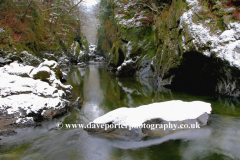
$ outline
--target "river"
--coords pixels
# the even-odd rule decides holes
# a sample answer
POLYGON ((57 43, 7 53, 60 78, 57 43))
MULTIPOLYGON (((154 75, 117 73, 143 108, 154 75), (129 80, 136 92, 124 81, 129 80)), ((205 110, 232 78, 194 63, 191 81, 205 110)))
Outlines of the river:
POLYGON ((44 122, 41 127, 16 129, 17 135, 4 138, 0 141, 0 159, 16 159, 28 160, 32 159, 47 160, 105 160, 164 160, 169 159, 173 160, 214 159, 240 159, 240 101, 232 99, 189 94, 180 92, 174 92, 167 89, 156 89, 153 85, 151 79, 128 78, 119 78, 107 72, 107 65, 104 63, 99 63, 91 62, 86 69, 72 67, 68 74, 70 78, 66 84, 71 84, 74 89, 74 98, 81 96, 84 101, 82 109, 74 108, 66 115, 48 122, 44 122), (94 134, 89 134, 82 129, 77 129, 57 128, 56 123, 63 120, 63 124, 87 124, 96 118, 110 111, 120 107, 134 107, 155 102, 169 101, 170 100, 175 100, 192 101, 199 100, 211 103, 213 110, 208 125, 198 129, 179 132, 163 137, 151 138, 141 141, 124 141, 111 138, 107 138, 94 134))

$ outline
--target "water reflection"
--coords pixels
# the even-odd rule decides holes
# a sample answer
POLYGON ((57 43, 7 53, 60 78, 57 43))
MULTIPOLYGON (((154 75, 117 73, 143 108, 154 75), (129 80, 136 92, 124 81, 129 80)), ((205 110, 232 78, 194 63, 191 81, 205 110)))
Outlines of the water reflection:
POLYGON ((215 97, 208 97, 200 96, 179 92, 172 92, 164 88, 160 89, 153 88, 152 79, 124 78, 119 78, 109 74, 106 70, 106 64, 94 63, 89 65, 86 69, 81 69, 74 67, 69 73, 69 80, 67 83, 74 87, 74 98, 81 96, 84 102, 81 110, 75 108, 67 115, 51 122, 45 122, 42 127, 21 129, 17 129, 18 135, 11 137, 2 137, 0 148, 0 159, 60 159, 107 160, 113 159, 118 160, 127 159, 144 159, 148 160, 161 159, 190 159, 240 159, 240 109, 238 100, 215 97), (95 134, 89 134, 82 129, 56 129, 55 125, 60 120, 66 123, 74 124, 79 123, 87 124, 96 118, 114 109, 121 107, 134 107, 155 102, 159 102, 171 100, 177 100, 175 99, 186 101, 200 100, 211 103, 213 108, 213 114, 210 118, 209 125, 197 130, 190 130, 179 132, 163 137, 153 138, 143 141, 133 142, 135 141, 123 141, 104 138, 95 134))

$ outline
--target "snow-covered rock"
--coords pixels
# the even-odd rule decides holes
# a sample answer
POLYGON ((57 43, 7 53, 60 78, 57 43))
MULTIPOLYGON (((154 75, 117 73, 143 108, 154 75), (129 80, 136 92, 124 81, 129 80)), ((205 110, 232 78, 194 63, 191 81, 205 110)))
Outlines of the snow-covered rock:
POLYGON ((63 56, 58 59, 58 63, 61 68, 65 68, 70 66, 70 61, 68 57, 67 56, 63 56))
MULTIPOLYGON (((189 126, 193 124, 198 124, 201 126, 206 125, 210 114, 212 110, 211 104, 199 101, 188 102, 184 102, 179 100, 175 100, 166 102, 156 103, 145 105, 135 108, 127 108, 125 107, 116 109, 98 118, 93 121, 92 126, 97 126, 97 124, 106 124, 111 125, 109 124, 117 125, 118 128, 86 128, 87 131, 92 132, 109 133, 118 136, 128 136, 132 138, 136 136, 141 138, 145 136, 146 132, 150 133, 145 129, 147 128, 142 128, 144 124, 168 124, 170 123, 178 125, 184 124, 188 124, 189 126), (123 129, 124 133, 120 130, 123 129)), ((169 128, 164 135, 174 130, 182 130, 182 128, 177 127, 175 128, 169 128)))
POLYGON ((59 68, 58 64, 54 61, 45 61, 37 68, 30 66, 25 66, 16 62, 10 64, 0 68, 0 81, 1 79, 0 88, 0 112, 6 115, 11 115, 15 119, 16 119, 15 123, 23 123, 24 119, 28 118, 27 122, 29 123, 29 117, 33 117, 33 120, 37 120, 52 119, 52 117, 66 113, 71 106, 71 103, 67 99, 72 96, 72 86, 68 85, 64 85, 56 78, 55 74, 54 69, 59 68), (42 78, 32 79, 42 72, 46 72, 49 77, 43 80, 47 80, 47 82, 41 81, 42 78))
POLYGON ((63 75, 61 79, 61 82, 67 82, 67 81, 69 78, 68 74, 64 72, 62 72, 62 76, 63 75))
POLYGON ((81 62, 77 64, 79 67, 83 68, 87 66, 84 62, 81 62))
POLYGON ((16 62, 14 62, 9 65, 5 65, 4 67, 0 68, 0 69, 3 73, 7 73, 11 75, 15 75, 23 77, 29 77, 29 73, 35 68, 31 66, 25 66, 22 64, 20 64, 15 61, 16 62))
POLYGON ((131 58, 127 60, 123 60, 125 61, 117 68, 117 75, 120 76, 133 76, 135 72, 137 69, 137 63, 140 57, 138 56, 131 58))
POLYGON ((104 62, 105 60, 105 58, 100 56, 98 56, 93 60, 96 62, 104 62))
POLYGON ((41 67, 33 69, 31 73, 30 72, 30 77, 34 78, 35 79, 41 79, 43 81, 47 81, 48 77, 49 79, 51 75, 51 71, 50 68, 49 68, 45 66, 43 67, 41 67))
POLYGON ((16 52, 8 54, 5 58, 12 60, 12 62, 15 61, 23 62, 24 65, 31 65, 36 66, 40 64, 41 62, 41 60, 37 57, 31 54, 30 54, 26 51, 21 51, 23 52, 19 53, 16 52))

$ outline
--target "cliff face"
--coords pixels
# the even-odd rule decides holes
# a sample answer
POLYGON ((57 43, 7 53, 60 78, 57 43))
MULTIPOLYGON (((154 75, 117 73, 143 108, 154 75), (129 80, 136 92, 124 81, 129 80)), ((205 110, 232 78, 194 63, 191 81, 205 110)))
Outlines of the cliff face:
POLYGON ((116 4, 118 11, 114 12, 115 20, 117 24, 117 43, 114 43, 109 56, 109 68, 115 71, 118 76, 128 76, 153 77, 154 83, 158 87, 166 85, 173 89, 186 90, 193 92, 214 93, 216 92, 227 96, 240 97, 240 84, 239 80, 240 56, 240 26, 238 14, 238 4, 228 4, 224 1, 210 2, 202 2, 195 0, 188 0, 185 2, 181 0, 174 0, 170 1, 153 1, 139 5, 139 1, 132 1, 125 3, 119 0, 116 4), (129 15, 124 13, 129 10, 129 15))

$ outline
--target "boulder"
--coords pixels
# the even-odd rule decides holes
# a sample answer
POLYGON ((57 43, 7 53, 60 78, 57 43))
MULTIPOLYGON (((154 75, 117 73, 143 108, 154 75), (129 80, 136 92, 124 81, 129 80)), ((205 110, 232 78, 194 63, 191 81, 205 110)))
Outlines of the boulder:
POLYGON ((45 66, 49 68, 53 71, 54 71, 55 75, 57 79, 61 79, 62 77, 62 72, 60 71, 60 67, 56 61, 50 60, 51 61, 45 60, 44 62, 40 64, 38 68, 44 67, 45 66))
POLYGON ((128 140, 140 140, 148 136, 160 135, 162 136, 178 131, 185 130, 179 126, 184 125, 188 125, 189 127, 195 125, 195 128, 202 126, 207 124, 209 116, 212 110, 211 104, 199 101, 189 102, 184 102, 179 100, 175 100, 166 102, 156 103, 145 105, 135 108, 124 108, 126 107, 116 109, 96 119, 85 128, 86 131, 98 133, 115 136, 115 137, 128 140))
POLYGON ((123 60, 125 61, 117 68, 117 76, 124 77, 130 77, 134 75, 137 69, 137 63, 139 58, 138 56, 127 60, 123 60))
POLYGON ((105 58, 100 56, 98 56, 93 60, 96 62, 104 62, 105 60, 105 58))
POLYGON ((87 65, 83 62, 81 62, 77 64, 80 68, 85 68, 87 65))
POLYGON ((9 59, 13 61, 17 61, 22 63, 23 61, 19 56, 15 55, 14 55, 9 58, 9 59))
POLYGON ((0 67, 2 67, 7 64, 9 64, 13 61, 12 60, 8 59, 3 59, 1 56, 0 58, 0 67))
POLYGON ((68 74, 64 72, 62 72, 62 76, 61 81, 62 83, 67 82, 67 81, 69 78, 68 74))
POLYGON ((49 60, 57 61, 57 59, 54 54, 46 53, 45 54, 44 52, 43 57, 49 60))
POLYGON ((31 66, 24 66, 24 65, 19 63, 16 61, 12 63, 1 68, 0 69, 3 73, 7 73, 11 75, 15 75, 23 77, 31 77, 29 76, 30 72, 35 68, 31 66))
POLYGON ((24 51, 20 53, 14 52, 13 54, 9 54, 8 56, 10 60, 12 58, 10 57, 15 57, 15 56, 20 58, 21 61, 22 59, 23 64, 27 65, 38 66, 41 62, 41 60, 39 58, 32 54, 30 54, 26 51, 24 51))
POLYGON ((51 71, 50 68, 49 68, 45 66, 43 67, 37 68, 32 70, 32 73, 31 71, 30 76, 34 79, 39 79, 43 81, 48 81, 48 79, 49 79, 51 75, 51 71))
POLYGON ((68 57, 64 56, 62 57, 61 57, 58 59, 58 63, 61 68, 66 68, 70 66, 70 61, 68 57))

